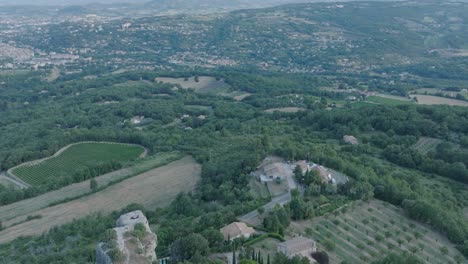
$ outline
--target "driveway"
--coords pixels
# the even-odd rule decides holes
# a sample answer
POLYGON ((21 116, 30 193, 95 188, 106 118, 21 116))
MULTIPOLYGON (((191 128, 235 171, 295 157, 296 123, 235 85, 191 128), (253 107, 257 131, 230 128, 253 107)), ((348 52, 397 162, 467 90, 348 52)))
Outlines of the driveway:
POLYGON ((14 178, 7 176, 8 175, 4 172, 1 172, 0 174, 0 178, 4 179, 14 184, 20 188, 23 189, 29 188, 30 186, 23 182, 14 178))
MULTIPOLYGON (((276 205, 281 205, 281 206, 291 201, 291 196, 290 192, 281 195, 274 198, 270 202, 263 206, 265 208, 265 212, 271 211, 276 205)), ((251 225, 257 225, 256 221, 258 216, 258 210, 254 210, 242 216, 238 217, 238 221, 244 222, 251 225)))

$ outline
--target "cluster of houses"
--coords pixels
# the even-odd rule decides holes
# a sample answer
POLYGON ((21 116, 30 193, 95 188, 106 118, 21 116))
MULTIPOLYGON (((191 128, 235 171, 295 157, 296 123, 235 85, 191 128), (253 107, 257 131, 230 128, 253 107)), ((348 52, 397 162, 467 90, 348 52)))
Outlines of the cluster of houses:
POLYGON ((292 162, 278 161, 269 163, 259 166, 257 172, 251 173, 259 179, 262 182, 280 181, 285 180, 294 176, 293 170, 298 166, 299 166, 304 174, 309 171, 317 171, 320 177, 324 183, 329 183, 336 184, 336 179, 333 178, 331 173, 328 169, 323 166, 302 160, 296 162, 292 162))
MULTIPOLYGON (((316 262, 312 257, 312 253, 317 252, 317 247, 315 242, 311 239, 301 236, 297 236, 288 240, 277 245, 277 252, 283 253, 285 255, 290 258, 296 256, 307 257, 312 264, 316 262)), ((220 229, 220 232, 223 234, 225 241, 231 241, 235 239, 247 239, 256 233, 255 229, 246 225, 245 223, 241 222, 234 222, 220 229)))
MULTIPOLYGON (((295 168, 300 168, 303 174, 310 171, 316 171, 324 183, 333 184, 343 183, 349 180, 346 176, 325 167, 305 160, 301 160, 293 162, 285 160, 279 157, 269 156, 258 166, 256 171, 251 174, 262 182, 283 181, 287 182, 290 190, 298 188, 294 173, 295 168)), ((303 236, 295 236, 288 240, 277 244, 276 251, 285 255, 291 258, 295 256, 307 257, 312 264, 317 262, 312 258, 312 254, 317 251, 317 245, 313 240, 303 236)), ((243 222, 234 222, 220 229, 225 241, 231 241, 237 239, 248 239, 258 232, 243 222)), ((346 136, 345 140, 349 144, 358 144, 357 139, 352 136, 346 136)), ((241 216, 240 221, 244 221, 241 216)))

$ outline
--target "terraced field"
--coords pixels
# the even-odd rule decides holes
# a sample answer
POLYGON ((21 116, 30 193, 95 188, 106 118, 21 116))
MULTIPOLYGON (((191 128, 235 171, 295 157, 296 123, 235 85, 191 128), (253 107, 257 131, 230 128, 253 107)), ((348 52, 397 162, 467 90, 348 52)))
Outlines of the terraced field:
POLYGON ((291 223, 290 232, 304 234, 318 242, 319 247, 326 250, 329 254, 331 259, 330 263, 342 263, 345 259, 347 263, 369 263, 390 252, 396 252, 407 251, 418 256, 427 263, 435 264, 458 263, 468 263, 445 237, 433 231, 428 227, 413 221, 404 216, 401 209, 384 202, 374 200, 368 203, 357 203, 347 209, 308 221, 291 223))
POLYGON ((103 165, 112 162, 124 162, 136 159, 142 155, 145 151, 143 147, 135 145, 110 143, 104 142, 85 142, 76 144, 70 145, 62 149, 53 156, 45 159, 29 162, 16 167, 9 170, 9 173, 32 185, 40 185, 50 181, 51 177, 57 179, 67 177, 72 177, 77 173, 87 170, 91 170, 103 165))

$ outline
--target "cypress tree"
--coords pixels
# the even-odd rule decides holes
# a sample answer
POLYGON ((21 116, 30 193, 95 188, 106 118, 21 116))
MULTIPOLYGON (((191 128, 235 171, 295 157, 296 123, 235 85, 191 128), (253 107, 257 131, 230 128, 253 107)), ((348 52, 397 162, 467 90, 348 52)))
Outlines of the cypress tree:
POLYGON ((267 264, 271 264, 270 261, 270 256, 268 253, 267 260, 267 264))

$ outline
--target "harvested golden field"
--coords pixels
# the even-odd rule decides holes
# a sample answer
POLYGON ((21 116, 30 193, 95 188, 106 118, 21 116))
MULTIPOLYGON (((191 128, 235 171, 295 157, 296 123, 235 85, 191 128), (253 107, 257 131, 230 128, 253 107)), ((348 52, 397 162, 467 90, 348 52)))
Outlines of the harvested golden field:
POLYGON ((27 222, 25 215, 14 218, 3 223, 5 228, 0 234, 0 243, 5 243, 21 236, 38 235, 48 231, 53 227, 64 224, 93 213, 109 213, 115 210, 119 210, 132 203, 138 203, 150 209, 166 206, 181 192, 189 192, 193 190, 200 178, 201 170, 201 166, 191 157, 185 157, 166 165, 146 172, 111 186, 101 191, 82 198, 32 212, 30 215, 40 215, 41 219, 34 219, 27 222))
POLYGON ((417 102, 418 104, 431 105, 442 105, 461 106, 468 106, 468 102, 466 101, 441 97, 428 95, 411 95, 412 98, 416 97, 417 98, 417 102))

